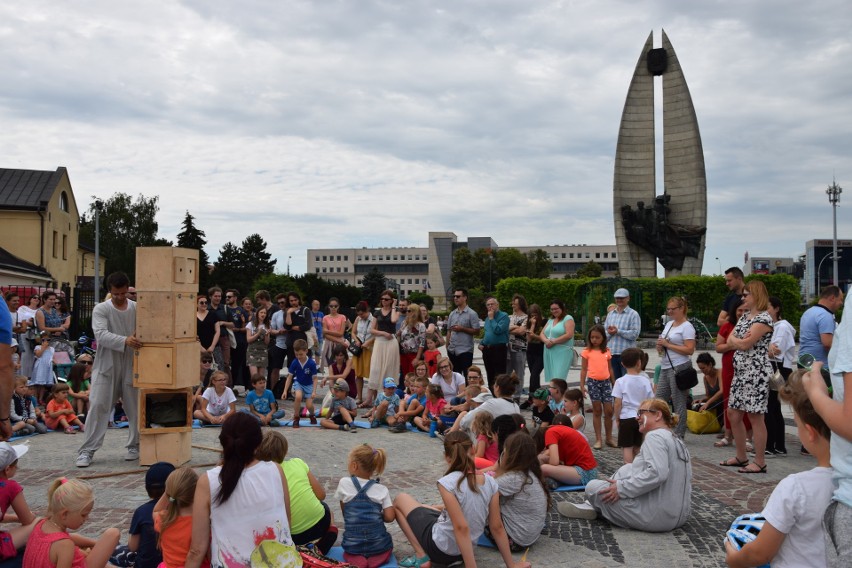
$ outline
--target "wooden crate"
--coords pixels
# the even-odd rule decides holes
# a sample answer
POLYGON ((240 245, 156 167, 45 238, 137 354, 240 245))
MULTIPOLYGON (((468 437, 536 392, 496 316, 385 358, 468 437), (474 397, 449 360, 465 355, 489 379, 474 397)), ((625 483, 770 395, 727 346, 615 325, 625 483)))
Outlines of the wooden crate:
POLYGON ((136 247, 136 287, 138 291, 147 291, 198 292, 199 283, 198 278, 199 250, 173 247, 136 247))
POLYGON ((195 386, 199 383, 200 361, 200 345, 198 341, 194 340, 157 344, 145 344, 134 352, 133 379, 133 385, 138 388, 145 388, 176 389, 195 386))
POLYGON ((140 436, 140 465, 149 466, 161 461, 168 462, 177 467, 192 460, 192 449, 191 444, 192 436, 191 432, 167 432, 140 436))
POLYGON ((197 295, 193 292, 175 292, 139 291, 137 295, 136 318, 136 338, 145 343, 168 343, 182 340, 195 339, 197 335, 196 303, 197 295))
POLYGON ((189 432, 192 428, 194 400, 193 399, 193 388, 171 389, 144 389, 139 390, 139 434, 151 434, 158 435, 162 433, 179 432, 189 432), (176 401, 180 403, 179 405, 183 413, 182 425, 152 427, 157 421, 155 404, 176 401))

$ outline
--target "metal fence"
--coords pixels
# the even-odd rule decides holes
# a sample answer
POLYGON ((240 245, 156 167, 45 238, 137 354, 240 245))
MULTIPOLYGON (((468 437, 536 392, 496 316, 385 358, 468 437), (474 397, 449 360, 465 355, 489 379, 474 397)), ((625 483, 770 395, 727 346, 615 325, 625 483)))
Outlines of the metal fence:
POLYGON ((77 287, 52 288, 27 286, 5 286, 0 286, 4 297, 10 292, 18 295, 21 300, 21 305, 25 305, 28 299, 35 295, 39 296, 46 291, 53 291, 66 300, 71 316, 71 325, 69 329, 69 338, 75 340, 85 333, 91 338, 93 334, 91 327, 91 315, 95 304, 93 291, 77 287))

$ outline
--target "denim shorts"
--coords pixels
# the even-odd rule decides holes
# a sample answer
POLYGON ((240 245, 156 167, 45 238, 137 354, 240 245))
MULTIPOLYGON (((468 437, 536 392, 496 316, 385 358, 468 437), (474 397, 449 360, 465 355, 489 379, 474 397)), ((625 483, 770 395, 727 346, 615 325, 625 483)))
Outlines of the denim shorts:
POLYGON ((597 380, 588 378, 586 381, 586 386, 589 396, 592 401, 599 401, 605 403, 613 403, 612 390, 612 383, 608 380, 597 380))
POLYGON ((580 484, 586 486, 588 482, 592 480, 597 479, 598 475, 598 471, 597 467, 593 468, 590 470, 585 470, 579 466, 574 466, 575 470, 576 470, 580 477, 580 484))
POLYGON ((313 384, 304 385, 298 381, 294 381, 292 385, 293 391, 300 390, 304 394, 305 398, 310 398, 313 394, 313 384))

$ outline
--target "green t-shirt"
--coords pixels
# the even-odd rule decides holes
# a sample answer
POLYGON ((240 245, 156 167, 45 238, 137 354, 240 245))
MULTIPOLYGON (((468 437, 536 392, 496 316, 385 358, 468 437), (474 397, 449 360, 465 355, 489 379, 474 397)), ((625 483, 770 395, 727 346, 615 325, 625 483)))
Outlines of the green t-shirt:
POLYGON ((323 518, 325 511, 321 501, 317 498, 311 486, 308 475, 309 467, 302 459, 293 458, 285 461, 281 464, 287 480, 290 503, 291 517, 291 525, 290 530, 291 534, 298 534, 306 531, 314 526, 323 518))

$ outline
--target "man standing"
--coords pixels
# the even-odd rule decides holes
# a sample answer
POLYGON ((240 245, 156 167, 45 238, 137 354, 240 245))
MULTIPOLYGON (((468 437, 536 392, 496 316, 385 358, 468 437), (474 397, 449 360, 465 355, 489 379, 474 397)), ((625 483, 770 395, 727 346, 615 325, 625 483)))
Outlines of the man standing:
MULTIPOLYGON (((486 298, 487 315, 484 323, 485 333, 479 347, 482 352, 489 388, 493 391, 494 383, 498 374, 505 374, 507 367, 508 355, 507 351, 509 320, 508 314, 499 310, 499 303, 492 295, 486 298)), ((520 391, 515 394, 519 397, 520 391)))
POLYGON ((612 368, 616 380, 624 375, 624 369, 621 364, 621 355, 625 349, 638 347, 636 341, 641 331, 641 322, 639 314, 629 306, 630 295, 628 290, 620 287, 614 294, 616 309, 608 312, 605 322, 607 338, 607 345, 610 349, 612 354, 612 368))
POLYGON ((717 319, 717 326, 721 328, 728 319, 729 314, 735 311, 735 305, 738 300, 742 298, 745 284, 743 271, 737 267, 731 267, 725 271, 725 284, 731 292, 725 298, 722 309, 717 319))
POLYGON ((285 361, 287 353, 287 331, 285 327, 285 319, 288 301, 286 294, 278 294, 275 298, 278 309, 271 317, 269 334, 274 340, 274 345, 270 345, 268 362, 270 369, 269 384, 269 388, 277 396, 276 386, 280 375, 281 369, 285 367, 285 361))
POLYGON ((236 347, 230 348, 232 382, 235 387, 240 385, 244 386, 243 395, 252 388, 247 376, 246 357, 247 346, 246 327, 249 316, 242 307, 238 305, 239 291, 234 289, 228 289, 225 293, 226 311, 232 326, 231 330, 236 342, 236 347))
POLYGON ((311 315, 317 338, 316 344, 314 347, 314 357, 315 361, 319 366, 321 359, 323 338, 322 331, 322 322, 324 314, 321 310, 321 305, 320 301, 315 299, 311 303, 311 315))
POLYGON ((106 281, 110 294, 110 299, 96 305, 92 313, 92 326, 98 346, 92 373, 89 406, 86 422, 85 441, 79 450, 76 467, 87 467, 91 464, 94 454, 102 445, 111 413, 117 400, 121 397, 124 410, 128 418, 129 426, 126 460, 131 461, 139 458, 138 403, 138 391, 132 384, 133 351, 143 344, 135 336, 136 314, 136 303, 127 299, 129 280, 126 274, 117 272, 109 275, 106 281))
POLYGON ((407 315, 410 302, 407 298, 400 298, 398 301, 398 305, 397 310, 399 313, 399 318, 396 323, 396 330, 397 332, 404 326, 407 315))
POLYGON ((800 320, 800 341, 799 354, 810 354, 818 361, 822 362, 825 367, 828 363, 827 355, 832 345, 834 332, 836 327, 834 312, 843 305, 843 293, 838 286, 830 285, 822 289, 818 303, 804 312, 800 320))
POLYGON ((0 308, 0 440, 8 440, 12 435, 10 414, 14 376, 12 357, 12 321, 11 314, 4 300, 0 299, 1 303, 0 308))
POLYGON ((467 305, 468 292, 461 288, 454 291, 453 298, 456 308, 448 315, 446 343, 448 355, 455 371, 467 376, 467 369, 471 366, 473 359, 474 336, 478 333, 480 327, 478 315, 467 305))

